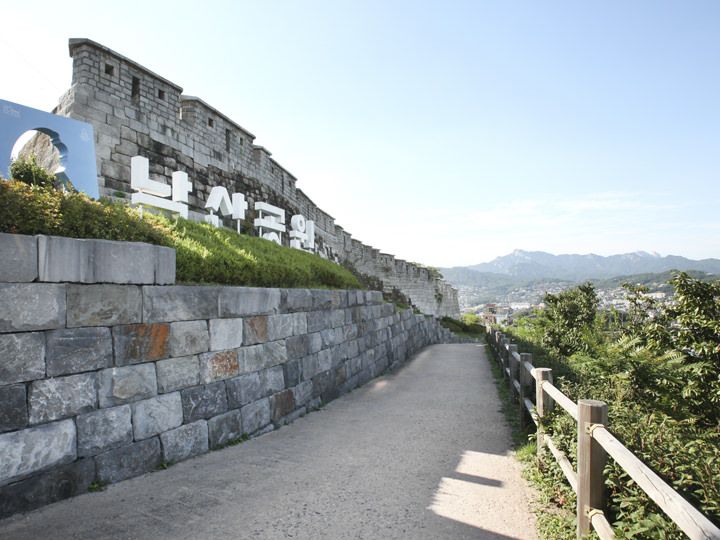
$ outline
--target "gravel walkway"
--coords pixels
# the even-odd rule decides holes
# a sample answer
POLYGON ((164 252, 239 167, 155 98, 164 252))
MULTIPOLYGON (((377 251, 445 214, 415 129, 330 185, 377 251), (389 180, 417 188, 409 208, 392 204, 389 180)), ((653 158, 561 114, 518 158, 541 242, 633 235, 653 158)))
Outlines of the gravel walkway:
POLYGON ((161 471, 109 486, 104 492, 88 494, 0 522, 0 539, 13 539, 279 539, 483 539, 536 538, 528 500, 528 489, 520 477, 520 467, 509 453, 510 435, 502 415, 483 345, 467 344, 429 346, 394 374, 384 376, 277 431, 233 447, 201 456, 161 471))

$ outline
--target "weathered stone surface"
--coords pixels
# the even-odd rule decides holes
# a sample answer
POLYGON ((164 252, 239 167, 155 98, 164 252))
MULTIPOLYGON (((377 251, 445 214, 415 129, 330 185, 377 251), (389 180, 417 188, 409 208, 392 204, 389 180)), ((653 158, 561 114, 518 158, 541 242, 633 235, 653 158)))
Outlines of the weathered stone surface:
POLYGON ((244 406, 241 410, 242 418, 242 425, 245 433, 251 434, 256 432, 270 423, 270 403, 268 398, 264 398, 244 406))
POLYGON ((312 292, 307 289, 284 289, 282 292, 281 311, 285 313, 309 311, 313 308, 313 299, 312 292))
POLYGON ((282 365, 284 378, 286 386, 290 387, 296 385, 300 380, 300 374, 301 368, 300 359, 290 360, 283 364, 282 365))
POLYGON ((112 365, 112 342, 110 329, 103 327, 89 328, 65 329, 52 331, 47 333, 46 363, 48 376, 54 376, 77 373, 105 368, 112 365))
POLYGON ((269 316, 267 320, 267 337, 268 341, 275 341, 292 336, 302 335, 307 333, 307 317, 305 313, 294 313, 290 314, 282 314, 269 316))
POLYGON ((0 519, 19 512, 27 512, 48 504, 64 499, 86 493, 95 478, 95 466, 92 459, 82 459, 73 463, 57 467, 52 470, 0 488, 0 519))
POLYGON ((260 372, 253 372, 244 374, 226 381, 229 408, 236 409, 263 397, 263 389, 260 376, 260 372))
POLYGON ((307 313, 307 330, 309 333, 318 332, 330 328, 331 326, 330 312, 326 310, 320 310, 307 313))
POLYGON ((0 385, 15 383, 45 378, 45 333, 32 333, 8 334, 0 335, 0 385))
POLYGON ((241 437, 243 433, 242 424, 242 415, 240 410, 232 410, 228 412, 214 417, 208 420, 208 428, 209 444, 210 448, 217 448, 229 442, 237 439, 241 437))
POLYGON ((25 384, 17 384, 16 385, 4 386, 0 387, 0 432, 3 432, 18 429, 26 426, 28 422, 28 415, 25 384))
POLYGON ((93 282, 102 283, 135 284, 147 284, 151 285, 155 283, 158 249, 170 249, 139 242, 126 242, 102 240, 93 240, 93 257, 94 277, 93 282))
POLYGON ((201 419, 207 419, 225 412, 228 410, 228 404, 224 380, 216 383, 184 390, 181 391, 182 399, 182 411, 185 423, 192 422, 201 419))
POLYGON ((50 424, 4 434, 0 434, 0 486, 32 473, 57 465, 73 461, 76 457, 76 432, 75 423, 70 419, 50 424))
POLYGON ((204 319, 218 318, 218 297, 221 291, 227 287, 205 286, 164 286, 160 287, 146 286, 143 290, 143 321, 147 323, 155 322, 193 320, 204 319))
POLYGON ((264 387, 265 395, 270 395, 285 389, 285 383, 283 366, 279 365, 264 370, 260 372, 261 382, 262 386, 264 387))
POLYGON ((184 425, 161 434, 160 437, 162 445, 163 455, 166 462, 170 463, 174 463, 199 455, 208 451, 208 423, 204 420, 200 420, 190 424, 184 425))
POLYGON ((270 399, 271 413, 273 422, 277 422, 282 418, 291 413, 295 408, 294 393, 289 389, 273 394, 270 399))
POLYGON ((162 462, 162 456, 159 438, 155 437, 115 449, 99 455, 95 459, 97 470, 97 478, 100 483, 113 483, 130 478, 155 470, 162 462))
POLYGON ((129 403, 155 396, 157 392, 157 386, 155 369, 152 364, 145 364, 106 369, 100 372, 98 388, 99 406, 103 408, 129 403))
POLYGON ((66 285, 62 284, 30 283, 0 283, 0 333, 54 329, 64 327, 66 316, 66 285))
POLYGON ((119 366, 157 360, 168 357, 169 353, 168 343, 170 330, 170 325, 166 323, 158 323, 154 324, 137 324, 117 326, 112 329, 115 355, 115 364, 119 366))
POLYGON ((320 331, 315 333, 307 334, 308 344, 308 354, 313 354, 319 352, 322 348, 322 336, 320 331))
POLYGON ((122 324, 140 323, 142 319, 142 295, 140 287, 132 285, 68 285, 67 296, 67 327, 94 326, 112 326, 122 324))
POLYGON ((197 356, 187 356, 189 357, 176 358, 158 361, 156 365, 158 389, 160 393, 165 393, 197 385, 200 383, 200 370, 197 356))
POLYGON ((175 322, 170 324, 170 335, 168 343, 169 354, 174 357, 179 357, 197 354, 210 350, 210 340, 207 322, 203 320, 197 321, 187 321, 175 322))
POLYGON ((215 351, 231 349, 240 347, 243 343, 243 319, 239 318, 231 318, 229 319, 213 319, 209 321, 210 337, 210 350, 215 351))
POLYGON ((255 316, 253 317, 244 318, 243 343, 246 345, 250 345, 268 342, 268 316, 255 316))
POLYGON ((219 299, 220 305, 220 312, 219 316, 224 318, 277 313, 280 307, 281 293, 279 289, 240 287, 223 287, 220 293, 219 299))
POLYGON ((313 354, 305 357, 300 360, 301 366, 301 377, 304 381, 310 379, 314 376, 320 371, 318 367, 318 354, 313 354))
POLYGON ((96 373, 90 373, 37 381, 31 383, 29 397, 29 423, 34 424, 48 422, 94 410, 97 406, 96 373))
POLYGON ((287 351, 284 341, 277 341, 238 349, 240 364, 240 372, 252 372, 283 363, 287 360, 287 351))
POLYGON ((309 336, 307 335, 290 336, 285 340, 288 359, 297 359, 306 356, 309 352, 309 336))
POLYGON ((333 351, 330 349, 325 349, 320 351, 317 356, 318 360, 317 367, 318 371, 327 371, 333 367, 333 351))
POLYGON ((183 423, 183 407, 179 391, 169 394, 165 394, 132 404, 133 430, 135 440, 145 439, 179 426, 183 423))
POLYGON ((78 444, 78 453, 80 457, 92 456, 119 446, 131 443, 133 439, 133 432, 131 418, 131 409, 128 404, 116 407, 104 409, 78 416, 76 420, 78 444))
POLYGON ((332 307, 332 291, 328 290, 311 290, 312 295, 313 299, 313 309, 318 310, 326 310, 332 307))
POLYGON ((0 233, 0 253, 2 253, 2 257, 0 257, 0 282, 6 283, 11 282, 31 282, 38 278, 37 251, 37 240, 35 236, 15 234, 0 233))
POLYGON ((230 378, 238 375, 239 371, 238 354, 236 350, 222 351, 199 354, 200 378, 201 383, 206 384, 213 382, 230 378))
POLYGON ((93 240, 67 238, 41 235, 38 239, 38 268, 39 280, 45 282, 60 282, 93 283, 94 279, 93 251, 94 245, 93 240))
POLYGON ((311 380, 307 380, 300 383, 296 386, 291 389, 293 393, 295 402, 298 406, 306 404, 312 399, 313 395, 313 386, 311 380))

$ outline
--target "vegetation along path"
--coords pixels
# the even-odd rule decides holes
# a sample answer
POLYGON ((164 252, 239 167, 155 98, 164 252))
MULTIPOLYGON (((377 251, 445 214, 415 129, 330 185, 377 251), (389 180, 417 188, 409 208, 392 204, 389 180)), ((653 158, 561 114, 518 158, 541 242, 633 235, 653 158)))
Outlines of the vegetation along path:
POLYGON ((250 441, 178 464, 168 469, 112 485, 102 492, 91 493, 0 522, 0 537, 5 540, 46 538, 107 539, 293 538, 298 539, 415 539, 473 538, 499 540, 535 538, 534 522, 519 466, 510 453, 511 439, 482 344, 434 345, 421 351, 399 371, 379 378, 286 427, 250 441))

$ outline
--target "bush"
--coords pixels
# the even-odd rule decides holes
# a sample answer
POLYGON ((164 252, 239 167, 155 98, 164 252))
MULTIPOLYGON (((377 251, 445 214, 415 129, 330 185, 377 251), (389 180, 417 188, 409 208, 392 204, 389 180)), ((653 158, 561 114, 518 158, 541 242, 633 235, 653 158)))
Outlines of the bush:
POLYGON ((19 158, 13 161, 10 168, 10 175, 12 179, 31 185, 48 188, 54 187, 56 180, 55 176, 41 167, 38 163, 35 155, 31 155, 27 158, 19 158))
POLYGON ((45 187, 14 181, 0 181, 0 232, 24 234, 43 234, 72 237, 145 242, 176 248, 177 281, 188 283, 207 283, 254 286, 283 287, 363 288, 349 271, 316 255, 281 246, 263 239, 239 234, 233 231, 182 219, 171 219, 146 213, 142 219, 138 212, 127 205, 114 203, 107 200, 95 201, 80 193, 65 193, 45 187))

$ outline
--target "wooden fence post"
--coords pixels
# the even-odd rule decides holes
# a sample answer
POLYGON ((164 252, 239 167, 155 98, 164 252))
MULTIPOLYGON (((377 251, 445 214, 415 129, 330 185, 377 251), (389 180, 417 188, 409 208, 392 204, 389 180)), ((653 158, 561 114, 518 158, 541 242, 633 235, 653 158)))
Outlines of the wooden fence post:
POLYGON ((553 401, 549 395, 542 390, 542 383, 545 381, 553 383, 552 369, 548 368, 535 368, 536 388, 536 409, 538 417, 537 438, 537 447, 536 449, 538 458, 542 455, 542 449, 544 445, 544 429, 542 425, 542 420, 545 415, 552 411, 553 401))
POLYGON ((518 379, 518 362, 513 354, 518 352, 518 346, 514 344, 509 345, 508 356, 509 381, 509 385, 510 397, 511 401, 515 399, 515 392, 514 381, 518 379))
POLYGON ((524 365, 525 362, 532 364, 532 354, 528 353, 520 353, 521 361, 519 367, 519 382, 520 386, 519 403, 519 419, 520 425, 524 428, 527 424, 527 417, 525 405, 525 399, 527 395, 529 383, 529 374, 524 365))
POLYGON ((606 452, 599 443, 592 438, 592 426, 599 424, 607 426, 608 416, 607 404, 601 401, 591 400, 578 400, 578 407, 577 473, 578 477, 577 502, 577 539, 585 537, 591 531, 591 523, 589 512, 594 509, 604 510, 605 504, 605 488, 603 471, 606 463, 606 452))

